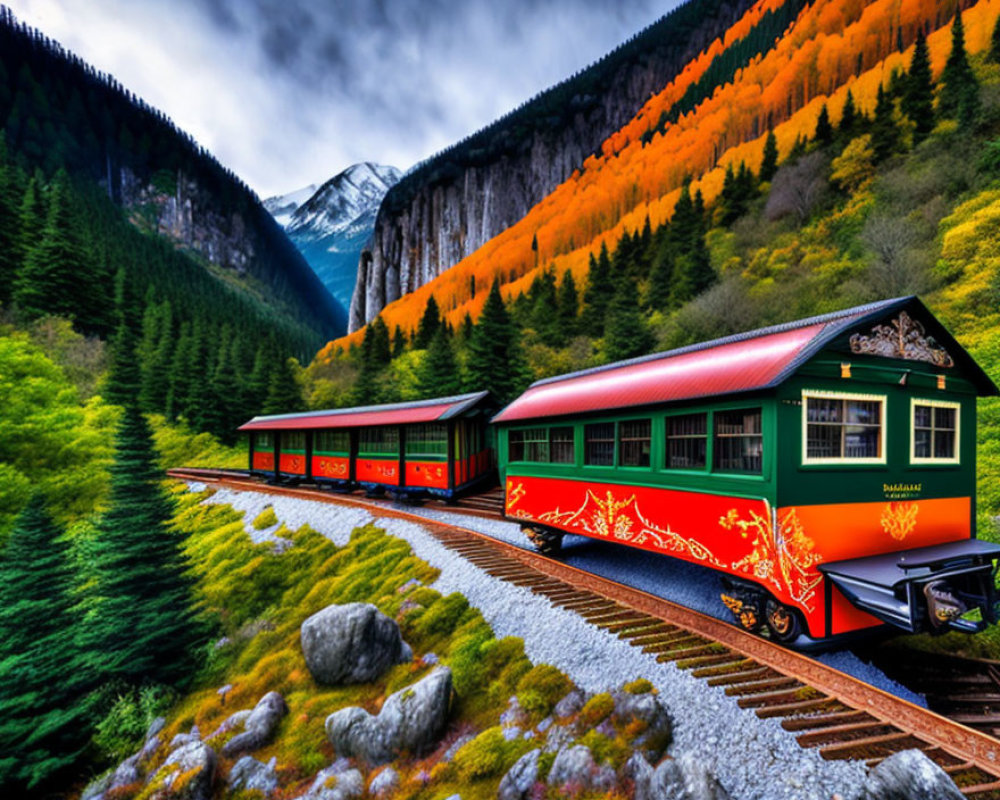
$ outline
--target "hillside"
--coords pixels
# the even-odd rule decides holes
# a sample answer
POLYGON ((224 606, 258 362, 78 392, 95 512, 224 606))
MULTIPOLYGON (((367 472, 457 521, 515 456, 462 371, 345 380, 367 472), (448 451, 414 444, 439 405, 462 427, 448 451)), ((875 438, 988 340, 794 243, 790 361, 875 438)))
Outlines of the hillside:
MULTIPOLYGON (((798 138, 812 135, 821 106, 828 104, 831 121, 836 125, 849 90, 860 113, 873 114, 878 86, 908 63, 918 28, 927 29, 934 75, 940 75, 948 51, 953 3, 879 0, 868 5, 822 0, 803 9, 771 46, 757 50, 754 40, 767 41, 782 3, 766 0, 754 4, 722 37, 689 62, 567 179, 503 231, 431 282, 410 286, 410 293, 380 312, 389 327, 414 328, 431 293, 454 326, 468 313, 477 317, 492 279, 499 279, 508 298, 527 290, 540 268, 553 268, 558 275, 571 268, 578 281, 585 280, 591 254, 596 256, 602 244, 613 247, 624 231, 640 231, 647 216, 654 229, 670 218, 684 179, 693 178, 692 193, 700 189, 706 202, 711 203, 721 191, 727 166, 760 166, 767 130, 775 132, 780 157, 786 157, 798 138)), ((970 53, 985 51, 999 6, 983 0, 966 11, 967 46, 970 53)), ((443 230, 431 227, 429 239, 440 240, 443 230)))
POLYGON ((224 282, 236 286, 268 306, 296 318, 320 336, 336 335, 345 329, 345 311, 332 298, 251 190, 160 112, 150 107, 108 75, 101 74, 39 32, 18 23, 10 10, 0 6, 0 129, 12 158, 29 173, 37 169, 49 177, 61 168, 77 181, 97 184, 139 229, 165 237, 224 282))
POLYGON ((628 121, 649 97, 679 74, 684 66, 739 22, 751 4, 750 0, 689 0, 590 67, 536 97, 484 129, 410 170, 388 194, 378 214, 371 248, 363 253, 350 312, 350 331, 374 319, 384 306, 435 278, 520 219, 594 153, 599 152, 602 141, 628 121))

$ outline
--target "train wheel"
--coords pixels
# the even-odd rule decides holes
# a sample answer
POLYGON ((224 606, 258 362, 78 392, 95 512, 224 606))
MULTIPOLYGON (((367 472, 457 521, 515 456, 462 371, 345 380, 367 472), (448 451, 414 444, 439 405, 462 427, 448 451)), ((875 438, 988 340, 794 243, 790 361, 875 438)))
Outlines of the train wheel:
POLYGON ((788 643, 797 639, 802 632, 802 628, 799 616, 796 610, 785 605, 772 598, 768 598, 765 604, 765 615, 767 628, 770 633, 772 639, 782 643, 788 643))
POLYGON ((761 602, 762 598, 759 592, 750 590, 740 587, 727 586, 727 591, 720 595, 722 601, 733 614, 739 625, 749 632, 757 634, 763 626, 764 622, 761 612, 761 602))
POLYGON ((522 529, 536 550, 540 553, 546 555, 557 555, 561 550, 563 538, 563 533, 549 530, 537 527, 524 527, 522 529))

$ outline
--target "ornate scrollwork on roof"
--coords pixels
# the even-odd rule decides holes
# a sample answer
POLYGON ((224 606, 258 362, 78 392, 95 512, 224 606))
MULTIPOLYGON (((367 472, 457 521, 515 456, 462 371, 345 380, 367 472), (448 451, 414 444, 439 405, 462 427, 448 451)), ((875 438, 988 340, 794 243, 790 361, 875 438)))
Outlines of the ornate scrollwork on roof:
POLYGON ((904 311, 889 324, 875 326, 869 335, 853 334, 850 339, 851 353, 876 355, 884 357, 927 362, 941 367, 953 367, 954 362, 950 354, 931 337, 927 335, 924 326, 904 311))

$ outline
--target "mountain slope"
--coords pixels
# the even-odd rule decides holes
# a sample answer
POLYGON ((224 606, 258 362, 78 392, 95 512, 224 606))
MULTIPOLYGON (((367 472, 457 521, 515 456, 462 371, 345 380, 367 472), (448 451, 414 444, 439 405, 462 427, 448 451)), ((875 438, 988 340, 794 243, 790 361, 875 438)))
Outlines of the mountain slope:
POLYGON ((348 326, 353 331, 374 318, 386 304, 430 281, 516 222, 600 148, 602 141, 627 122, 650 96, 672 80, 691 60, 738 24, 752 4, 751 0, 690 0, 593 65, 543 93, 486 128, 408 172, 388 194, 379 211, 372 247, 362 255, 348 326))
POLYGON ((305 197, 303 190, 266 200, 264 205, 284 228, 319 278, 342 306, 349 307, 355 284, 360 255, 373 230, 377 211, 386 193, 402 177, 398 168, 365 162, 351 166, 328 181, 305 197))
MULTIPOLYGON (((454 267, 381 311, 390 328, 413 329, 432 293, 452 324, 459 324, 467 311, 475 318, 485 300, 485 289, 497 277, 511 298, 525 291, 541 267, 553 267, 557 275, 570 268, 579 282, 586 277, 589 259, 605 243, 611 248, 626 230, 639 231, 648 215, 654 228, 669 218, 686 176, 693 176, 692 192, 700 189, 708 202, 721 192, 727 166, 744 162, 754 169, 760 164, 767 130, 773 128, 783 158, 799 137, 812 135, 821 106, 828 102, 832 121, 837 124, 849 89, 861 111, 872 113, 878 88, 894 71, 906 68, 918 27, 928 29, 934 75, 941 73, 949 47, 952 3, 915 0, 879 0, 865 5, 837 0, 820 0, 803 9, 780 35, 741 65, 729 53, 762 30, 764 42, 780 3, 763 0, 755 5, 718 41, 685 66, 568 178, 522 217, 454 267), (697 104, 690 101, 692 88, 714 69, 722 74, 719 84, 704 83, 697 104), (737 64, 730 77, 716 66, 727 59, 737 64), (671 114, 683 102, 691 110, 671 114)), ((965 11, 966 44, 971 53, 986 49, 1000 4, 983 0, 965 11)), ((431 228, 430 242, 416 242, 413 250, 435 246, 445 232, 431 228)))
POLYGON ((345 315, 252 191, 160 112, 150 107, 110 77, 97 71, 38 32, 18 22, 9 10, 0 6, 0 123, 6 144, 22 165, 49 175, 63 167, 76 179, 98 182, 139 228, 171 239, 178 248, 194 256, 227 283, 241 287, 263 302, 290 314, 321 335, 335 335, 344 329, 345 315))

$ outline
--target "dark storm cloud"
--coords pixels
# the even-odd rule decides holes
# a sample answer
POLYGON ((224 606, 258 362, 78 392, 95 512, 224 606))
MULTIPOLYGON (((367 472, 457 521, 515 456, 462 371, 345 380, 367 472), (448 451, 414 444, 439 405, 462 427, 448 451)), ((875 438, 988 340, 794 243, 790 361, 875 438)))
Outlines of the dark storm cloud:
POLYGON ((264 195, 323 180, 358 160, 373 160, 405 168, 477 130, 544 89, 594 61, 677 4, 675 0, 413 0, 16 0, 9 0, 16 12, 163 110, 264 195))

